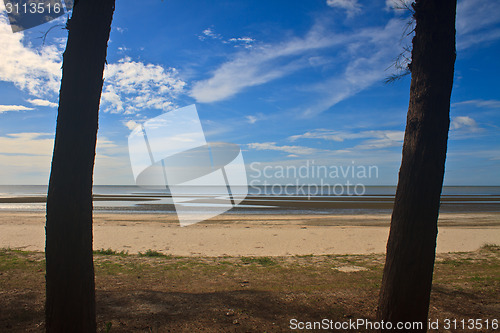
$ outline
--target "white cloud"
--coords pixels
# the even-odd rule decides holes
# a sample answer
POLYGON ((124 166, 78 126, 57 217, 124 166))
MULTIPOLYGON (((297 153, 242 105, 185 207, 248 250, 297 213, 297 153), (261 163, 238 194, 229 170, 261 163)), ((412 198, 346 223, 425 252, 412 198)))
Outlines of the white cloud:
POLYGON ((0 13, 0 38, 2 42, 2 47, 0 47, 0 80, 11 82, 18 88, 36 97, 52 96, 57 93, 60 85, 62 54, 61 44, 49 45, 45 45, 35 48, 28 42, 24 41, 24 32, 12 33, 8 20, 4 12, 0 13))
POLYGON ((450 125, 450 129, 459 129, 465 127, 477 127, 477 124, 474 119, 471 118, 467 116, 459 116, 453 118, 450 125))
POLYGON ((231 44, 235 47, 243 47, 249 49, 253 47, 256 40, 248 36, 240 37, 236 37, 230 38, 226 40, 221 34, 215 32, 215 30, 211 27, 202 31, 202 35, 198 35, 198 39, 202 41, 209 40, 218 40, 224 44, 231 44))
POLYGON ((185 82, 178 78, 178 74, 176 68, 168 68, 166 69, 159 65, 147 64, 131 60, 131 58, 125 57, 116 63, 107 65, 104 73, 105 79, 105 83, 102 94, 101 102, 104 110, 113 113, 121 113, 130 114, 147 109, 151 109, 168 110, 174 108, 174 101, 183 91, 185 82))
POLYGON ((254 124, 259 121, 266 119, 266 117, 265 115, 261 113, 258 113, 254 115, 249 115, 245 116, 245 119, 247 123, 254 124))
POLYGON ((352 16, 361 12, 361 5, 356 1, 358 0, 327 0, 327 5, 334 8, 339 8, 345 10, 348 16, 352 16))
POLYGON ((2 113, 10 111, 20 111, 33 110, 33 108, 23 106, 19 105, 0 105, 0 113, 2 113))
POLYGON ((346 132, 321 129, 318 130, 310 131, 300 135, 295 135, 288 138, 291 142, 301 139, 316 139, 333 141, 338 142, 344 142, 345 140, 366 139, 359 144, 352 148, 357 149, 379 149, 391 147, 400 147, 404 138, 404 131, 392 130, 375 130, 356 132, 346 132))
POLYGON ((277 146, 275 142, 266 142, 264 143, 251 143, 247 144, 247 148, 258 150, 267 150, 280 151, 296 155, 308 155, 317 153, 318 149, 300 146, 290 146, 286 145, 282 146, 277 146))
POLYGON ((248 43, 246 44, 251 43, 256 42, 254 41, 256 40, 249 37, 242 37, 238 38, 231 38, 227 41, 232 42, 239 42, 248 43))
POLYGON ((131 49, 124 46, 120 46, 119 48, 118 46, 118 50, 120 53, 124 53, 131 50, 131 49))
MULTIPOLYGON (((154 109, 167 110, 173 107, 175 98, 182 93, 185 82, 178 78, 178 74, 175 68, 163 68, 162 66, 133 61, 126 57, 116 63, 108 64, 105 70, 105 79, 101 101, 102 109, 106 111, 131 114, 144 109, 154 109)), ((29 100, 33 105, 48 106, 57 106, 47 100, 57 96, 60 88, 62 56, 66 39, 57 39, 54 45, 45 45, 35 48, 29 42, 25 41, 23 32, 12 33, 5 13, 0 13, 0 36, 2 43, 0 50, 0 80, 13 83, 16 87, 35 97, 29 100)))
POLYGON ((202 35, 197 36, 200 40, 211 39, 222 39, 222 36, 214 31, 213 28, 206 28, 206 29, 202 31, 202 35))
POLYGON ((253 47, 253 43, 255 42, 255 39, 248 37, 241 37, 237 38, 230 38, 227 42, 235 44, 235 46, 242 46, 248 49, 253 47))
POLYGON ((28 99, 27 101, 32 104, 35 105, 40 106, 57 107, 58 107, 58 104, 56 103, 54 103, 48 100, 42 99, 28 99))
POLYGON ((455 138, 462 138, 463 136, 467 136, 467 134, 478 133, 484 131, 484 129, 478 126, 477 122, 472 118, 468 116, 459 116, 452 118, 450 125, 450 130, 455 131, 459 136, 455 138))
POLYGON ((130 130, 132 130, 140 124, 135 121, 131 120, 127 121, 124 125, 130 130))
POLYGON ((254 116, 250 115, 245 117, 247 118, 246 119, 248 123, 253 124, 257 122, 258 120, 258 118, 254 116))
POLYGON ((490 100, 474 99, 476 100, 471 100, 454 103, 453 102, 452 107, 455 107, 465 105, 471 105, 476 107, 491 108, 500 108, 500 101, 498 100, 490 100))

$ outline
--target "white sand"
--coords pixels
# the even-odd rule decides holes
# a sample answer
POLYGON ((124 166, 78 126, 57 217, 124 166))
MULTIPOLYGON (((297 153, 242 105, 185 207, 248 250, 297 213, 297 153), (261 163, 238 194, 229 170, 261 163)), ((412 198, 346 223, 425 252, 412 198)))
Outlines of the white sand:
MULTIPOLYGON (((94 223, 94 249, 109 248, 119 251, 123 250, 135 253, 149 249, 180 256, 273 256, 319 254, 355 254, 384 253, 388 236, 390 215, 328 216, 298 215, 223 215, 211 221, 182 228, 177 225, 172 215, 149 214, 95 214, 94 223)), ((484 213, 471 213, 467 214, 441 214, 442 225, 439 230, 437 253, 472 251, 476 250, 486 243, 500 243, 500 214, 484 213)), ((28 212, 0 212, 0 246, 26 250, 43 251, 45 238, 44 230, 45 214, 28 212)))

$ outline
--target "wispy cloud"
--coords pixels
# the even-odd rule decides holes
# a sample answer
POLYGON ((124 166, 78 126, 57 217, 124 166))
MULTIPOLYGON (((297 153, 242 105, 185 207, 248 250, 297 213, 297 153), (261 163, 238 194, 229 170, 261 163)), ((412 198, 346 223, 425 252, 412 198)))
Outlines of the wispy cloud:
POLYGON ((34 105, 48 107, 56 107, 59 105, 56 103, 52 102, 48 100, 42 99, 28 99, 27 101, 32 104, 34 105))
POLYGON ((392 147, 401 147, 403 142, 404 136, 404 131, 394 131, 373 131, 361 132, 365 135, 370 139, 365 140, 355 147, 353 148, 364 149, 380 149, 392 147))
MULTIPOLYGON (((263 85, 314 65, 306 59, 321 56, 321 51, 336 55, 337 65, 324 80, 310 86, 296 87, 316 95, 316 103, 297 107, 303 117, 312 117, 330 108, 340 102, 381 81, 392 73, 388 70, 402 50, 404 45, 409 44, 411 36, 402 37, 406 22, 398 18, 390 19, 385 26, 376 26, 340 33, 330 30, 323 22, 317 23, 304 37, 293 37, 280 42, 267 44, 237 53, 228 61, 222 64, 206 79, 194 83, 190 94, 200 103, 211 103, 228 99, 252 87, 263 85)), ((500 16, 491 13, 500 11, 500 2, 473 0, 464 0, 459 3, 457 22, 457 41, 459 50, 474 44, 500 38, 500 29, 492 26, 500 21, 500 16)), ((327 4, 357 12, 360 7, 356 1, 332 0, 327 4)))
POLYGON ((318 102, 308 106, 303 107, 302 116, 307 117, 311 117, 323 112, 342 101, 381 81, 391 73, 388 70, 396 57, 401 52, 403 40, 401 35, 404 28, 404 22, 398 19, 392 19, 383 27, 375 27, 358 31, 349 36, 346 40, 344 47, 346 51, 346 60, 344 70, 334 74, 329 78, 311 87, 310 90, 314 92, 319 92, 318 102), (367 53, 368 48, 371 51, 367 53))
POLYGON ((345 10, 348 16, 351 17, 361 12, 361 5, 356 1, 358 0, 327 0, 326 2, 328 6, 345 10))
POLYGON ((251 87, 265 84, 309 67, 327 65, 328 63, 311 63, 310 58, 321 59, 321 52, 327 52, 331 54, 337 54, 336 61, 339 65, 332 70, 329 77, 323 81, 306 87, 296 87, 317 96, 314 104, 301 107, 302 116, 311 117, 326 110, 339 102, 380 81, 389 74, 386 70, 394 60, 401 48, 400 42, 404 23, 398 19, 392 19, 384 27, 374 27, 362 29, 351 33, 337 33, 328 29, 324 22, 319 22, 303 37, 294 37, 278 43, 263 45, 257 48, 237 53, 232 59, 224 63, 212 73, 210 78, 194 83, 191 94, 198 102, 209 103, 228 99, 251 87))
POLYGON ((453 102, 452 107, 456 107, 466 105, 471 105, 476 107, 487 108, 492 108, 497 109, 495 108, 500 108, 500 100, 491 100, 473 99, 475 100, 470 100, 459 102, 454 103, 453 102))
POLYGON ((470 117, 466 116, 459 116, 453 118, 450 125, 450 129, 454 130, 457 129, 469 128, 470 129, 478 129, 478 127, 476 121, 470 117))
POLYGON ((247 123, 254 124, 259 121, 266 119, 266 117, 265 115, 261 113, 258 113, 254 115, 249 115, 245 116, 245 119, 247 123))
POLYGON ((7 134, 4 136, 0 136, 0 154, 36 155, 50 156, 53 148, 53 133, 44 133, 28 132, 26 133, 15 133, 7 134))
MULTIPOLYGON (((30 132, 23 132, 19 133, 11 133, 0 136, 0 168, 2 171, 0 174, 0 184, 38 184, 47 182, 50 170, 51 160, 54 144, 54 133, 30 132)), ((101 184, 118 183, 129 183, 132 177, 126 149, 118 145, 114 142, 104 137, 100 136, 97 141, 96 168, 96 175, 97 183, 101 184)))
POLYGON ((207 103, 225 100, 237 94, 246 88, 263 84, 290 74, 309 65, 308 61, 295 58, 309 51, 323 49, 346 41, 347 36, 330 36, 325 33, 323 27, 317 25, 302 38, 294 38, 280 43, 264 45, 254 49, 237 53, 233 59, 223 64, 214 71, 211 78, 196 82, 191 90, 191 94, 198 102, 207 103))
POLYGON ((303 134, 291 136, 288 139, 293 142, 302 139, 313 139, 326 140, 338 142, 343 142, 347 140, 366 139, 352 148, 354 149, 379 149, 391 147, 397 147, 401 146, 404 138, 404 131, 392 130, 375 130, 355 132, 337 131, 322 129, 318 129, 316 130, 307 132, 303 134))
POLYGON ((450 124, 450 140, 457 140, 470 139, 471 137, 475 137, 483 135, 486 133, 486 129, 480 127, 478 123, 472 118, 468 116, 458 116, 452 118, 450 124))
POLYGON ((251 143, 247 144, 248 149, 263 150, 268 150, 285 152, 290 154, 299 155, 308 155, 317 153, 320 150, 313 148, 301 146, 293 146, 287 145, 279 146, 274 142, 266 142, 262 143, 251 143))
POLYGON ((32 110, 34 109, 29 107, 18 105, 0 105, 0 113, 2 113, 12 111, 21 111, 32 110))
POLYGON ((457 49, 465 49, 478 44, 500 39, 500 27, 498 27, 498 23, 500 23, 500 15, 493 13, 500 13, 500 1, 463 0, 458 2, 457 7, 456 27, 457 31, 457 49))
POLYGON ((300 139, 316 139, 329 140, 334 141, 341 142, 345 140, 349 134, 337 131, 330 130, 324 129, 316 129, 318 130, 309 131, 303 134, 295 135, 289 137, 288 140, 293 142, 300 139))
POLYGON ((253 47, 256 40, 252 38, 247 36, 239 37, 234 37, 227 39, 222 35, 218 33, 216 33, 214 27, 210 27, 204 30, 203 30, 201 35, 198 35, 198 39, 202 41, 211 40, 219 40, 221 43, 234 45, 232 46, 237 47, 243 47, 249 49, 253 47))

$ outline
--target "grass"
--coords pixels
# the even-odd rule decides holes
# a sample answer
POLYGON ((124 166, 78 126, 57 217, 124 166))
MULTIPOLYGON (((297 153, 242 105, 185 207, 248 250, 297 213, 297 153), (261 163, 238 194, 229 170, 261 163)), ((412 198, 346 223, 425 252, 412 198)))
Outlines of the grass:
POLYGON ((491 243, 485 243, 481 248, 481 250, 487 251, 496 252, 500 251, 500 245, 491 243))
POLYGON ((315 256, 312 254, 307 254, 305 255, 295 255, 295 257, 300 258, 312 258, 315 256))
MULTIPOLYGON (((107 249, 94 251, 94 260, 99 326, 103 332, 124 331, 163 331, 166 326, 175 331, 195 331, 206 325, 212 328, 211 332, 232 331, 284 331, 290 318, 312 319, 325 318, 343 320, 347 317, 374 319, 384 260, 384 255, 342 255, 271 257, 175 257, 151 249, 139 254, 130 254, 107 249), (369 270, 348 273, 339 271, 334 268, 347 265, 365 267, 369 270)), ((489 244, 478 251, 438 255, 435 266, 430 318, 472 318, 480 312, 482 318, 497 318, 499 314, 497 305, 500 288, 500 246, 489 244)), ((0 249, 0 303, 5 311, 0 311, 0 327, 13 324, 16 331, 38 331, 32 327, 43 321, 43 311, 45 275, 44 253, 4 249, 0 249)))
POLYGON ((241 257, 241 261, 245 264, 254 264, 252 263, 258 264, 262 266, 268 266, 277 265, 277 262, 273 259, 270 257, 241 257))
POLYGON ((119 252, 110 248, 106 249, 101 248, 101 249, 93 251, 94 255, 107 255, 122 256, 126 256, 129 254, 128 251, 123 251, 123 250, 119 252))
POLYGON ((172 256, 167 254, 164 254, 160 252, 154 250, 148 249, 143 253, 139 252, 138 255, 144 257, 155 257, 168 258, 172 258, 172 256))

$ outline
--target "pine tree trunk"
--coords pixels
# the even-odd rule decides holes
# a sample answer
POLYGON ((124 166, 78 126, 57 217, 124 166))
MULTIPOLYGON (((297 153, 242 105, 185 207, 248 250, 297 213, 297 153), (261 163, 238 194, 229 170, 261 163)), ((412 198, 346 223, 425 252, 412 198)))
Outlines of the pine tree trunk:
POLYGON ((98 114, 108 42, 115 0, 82 0, 75 1, 72 17, 68 22, 69 35, 63 58, 63 73, 61 85, 55 142, 47 201, 46 232, 46 332, 96 332, 94 275, 92 245, 92 194, 93 172, 98 124, 98 114))
MULTIPOLYGON (((456 0, 417 0, 414 5, 416 24, 412 53, 410 98, 404 142, 402 160, 387 249, 387 254, 379 300, 378 319, 392 322, 395 328, 396 322, 423 322, 422 332, 426 330, 434 264, 437 232, 437 223, 444 172, 449 126, 450 100, 453 82, 455 54, 455 30, 456 0)), ((412 330, 402 329, 407 332, 412 330)))

